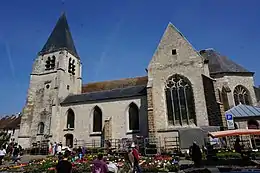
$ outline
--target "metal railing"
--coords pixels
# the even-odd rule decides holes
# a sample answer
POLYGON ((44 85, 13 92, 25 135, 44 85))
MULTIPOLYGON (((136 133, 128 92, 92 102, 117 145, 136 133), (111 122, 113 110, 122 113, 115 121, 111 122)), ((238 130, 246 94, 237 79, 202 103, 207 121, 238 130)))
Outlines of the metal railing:
POLYGON ((131 148, 132 143, 134 142, 141 152, 142 152, 146 155, 152 155, 157 154, 157 153, 162 151, 169 152, 175 152, 176 150, 180 150, 179 142, 179 138, 177 137, 166 137, 162 140, 158 138, 141 138, 137 139, 127 138, 118 139, 100 140, 94 140, 87 142, 81 144, 83 145, 77 145, 79 146, 83 146, 90 149, 106 149, 107 147, 107 141, 109 141, 111 146, 112 147, 109 147, 117 152, 123 152, 127 151, 130 146, 131 148))
MULTIPOLYGON (((134 142, 137 147, 138 147, 140 152, 144 155, 154 155, 158 153, 166 152, 168 153, 172 153, 179 149, 179 138, 177 137, 166 137, 161 140, 160 138, 145 138, 139 137, 141 138, 134 138, 136 139, 130 138, 115 139, 101 140, 102 139, 88 141, 81 139, 83 140, 75 140, 74 143, 74 148, 80 147, 84 147, 90 152, 96 153, 97 152, 102 151, 106 151, 108 148, 118 153, 125 152, 130 148, 133 142, 134 142), (108 140, 109 142, 110 147, 108 147, 108 140)), ((24 152, 29 153, 29 152, 32 154, 37 155, 41 154, 42 155, 48 154, 49 150, 49 144, 45 142, 40 142, 42 143, 35 143, 30 150, 24 152)))

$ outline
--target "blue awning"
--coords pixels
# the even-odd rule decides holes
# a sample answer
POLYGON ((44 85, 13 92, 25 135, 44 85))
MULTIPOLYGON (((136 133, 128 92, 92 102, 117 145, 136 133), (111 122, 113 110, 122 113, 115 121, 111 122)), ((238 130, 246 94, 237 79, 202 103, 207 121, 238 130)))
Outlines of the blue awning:
POLYGON ((232 108, 225 112, 225 114, 232 114, 234 118, 239 118, 239 117, 243 118, 248 117, 253 117, 260 116, 260 107, 251 106, 242 104, 240 104, 232 108))

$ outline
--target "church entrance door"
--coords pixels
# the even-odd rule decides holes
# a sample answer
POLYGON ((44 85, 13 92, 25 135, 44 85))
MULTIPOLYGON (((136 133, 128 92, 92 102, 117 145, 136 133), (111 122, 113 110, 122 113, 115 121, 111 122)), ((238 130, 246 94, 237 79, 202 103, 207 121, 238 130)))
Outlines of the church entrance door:
POLYGON ((73 135, 71 134, 67 134, 64 136, 66 140, 66 146, 70 147, 71 149, 73 146, 73 135))

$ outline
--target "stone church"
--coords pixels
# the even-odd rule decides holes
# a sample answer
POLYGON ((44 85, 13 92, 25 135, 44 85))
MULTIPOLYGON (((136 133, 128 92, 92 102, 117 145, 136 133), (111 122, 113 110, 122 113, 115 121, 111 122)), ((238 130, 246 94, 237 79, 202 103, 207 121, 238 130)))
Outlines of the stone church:
MULTIPOLYGON (((18 140, 19 144, 25 148, 43 140, 48 140, 52 142, 61 142, 67 146, 73 147, 77 141, 90 142, 94 140, 100 140, 130 138, 135 138, 136 136, 163 141, 167 138, 174 137, 179 137, 182 146, 188 146, 192 141, 201 136, 201 132, 216 126, 226 127, 224 111, 240 103, 250 105, 257 105, 257 100, 254 85, 254 73, 249 71, 212 49, 196 51, 183 34, 170 23, 167 27, 155 51, 147 68, 147 76, 138 77, 92 83, 82 84, 82 63, 74 45, 72 36, 64 13, 59 19, 45 44, 35 60, 33 65, 26 103, 22 115, 18 140)), ((158 145, 165 145, 164 141, 158 145)))

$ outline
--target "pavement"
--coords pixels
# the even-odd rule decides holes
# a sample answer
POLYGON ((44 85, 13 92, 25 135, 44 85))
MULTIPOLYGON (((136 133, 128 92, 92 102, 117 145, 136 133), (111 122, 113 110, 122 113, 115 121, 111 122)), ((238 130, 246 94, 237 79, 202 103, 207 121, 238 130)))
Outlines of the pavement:
MULTIPOLYGON (((42 159, 46 158, 46 155, 23 155, 21 158, 21 163, 27 163, 32 160, 35 160, 42 159)), ((11 161, 4 161, 2 166, 1 164, 0 167, 2 167, 14 165, 15 164, 11 161)))

